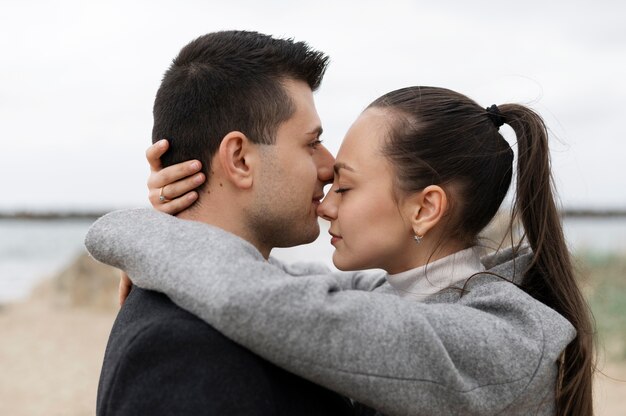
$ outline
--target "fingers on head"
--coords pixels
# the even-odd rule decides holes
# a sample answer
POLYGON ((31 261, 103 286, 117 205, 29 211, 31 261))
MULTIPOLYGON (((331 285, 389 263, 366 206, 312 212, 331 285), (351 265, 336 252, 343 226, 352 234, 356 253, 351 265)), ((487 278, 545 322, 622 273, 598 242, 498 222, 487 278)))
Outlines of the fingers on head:
POLYGON ((178 213, 184 210, 193 204, 196 200, 198 196, 197 192, 194 191, 186 194, 183 196, 172 200, 167 202, 156 205, 156 209, 162 212, 173 215, 178 213))
POLYGON ((146 153, 146 158, 150 165, 152 170, 157 170, 161 169, 161 163, 160 159, 167 150, 169 146, 169 142, 164 139, 155 143, 147 148, 146 153))
POLYGON ((159 188, 179 181, 193 175, 201 170, 201 166, 200 162, 196 160, 189 161, 180 163, 157 170, 153 170, 148 179, 148 188, 159 188))

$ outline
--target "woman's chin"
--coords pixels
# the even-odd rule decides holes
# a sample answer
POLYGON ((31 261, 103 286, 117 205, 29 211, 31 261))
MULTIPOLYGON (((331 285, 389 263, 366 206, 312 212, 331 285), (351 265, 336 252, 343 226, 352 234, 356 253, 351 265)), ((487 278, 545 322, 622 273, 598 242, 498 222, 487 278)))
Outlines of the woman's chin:
POLYGON ((357 262, 353 260, 349 260, 337 253, 337 249, 333 254, 332 260, 334 265, 338 270, 343 271, 353 271, 370 269, 373 267, 364 265, 362 262, 357 262))
POLYGON ((337 253, 336 249, 333 254, 332 259, 334 265, 338 270, 343 271, 347 271, 351 270, 349 262, 347 262, 337 253))
POLYGON ((336 264, 338 263, 333 262, 336 268, 341 271, 350 271, 354 269, 340 265, 336 264))

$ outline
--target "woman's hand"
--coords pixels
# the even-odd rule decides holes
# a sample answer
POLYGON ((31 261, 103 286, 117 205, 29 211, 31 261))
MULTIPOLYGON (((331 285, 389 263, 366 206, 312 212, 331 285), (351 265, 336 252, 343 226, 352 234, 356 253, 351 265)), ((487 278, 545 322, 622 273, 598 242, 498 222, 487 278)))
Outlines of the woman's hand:
MULTIPOLYGON (((204 174, 200 173, 201 163, 196 160, 189 161, 163 168, 160 159, 169 147, 169 142, 163 139, 149 147, 146 151, 146 155, 151 171, 147 184, 149 191, 148 198, 153 207, 162 212, 174 215, 189 207, 198 197, 198 193, 194 190, 206 180, 204 174)), ((119 303, 121 307, 131 291, 132 283, 128 275, 122 270, 118 289, 119 303)))
POLYGON ((148 197, 150 202, 154 208, 162 212, 174 215, 186 209, 196 201, 198 197, 198 193, 193 190, 205 181, 205 175, 200 172, 201 164, 198 160, 187 161, 178 164, 163 168, 161 164, 160 157, 167 151, 169 144, 167 140, 163 139, 149 147, 146 152, 146 157, 150 165, 151 173, 148 179, 147 184, 149 191, 148 197))
POLYGON ((121 307, 130 293, 132 287, 132 283, 129 277, 123 270, 121 274, 118 291, 119 301, 120 308, 121 307))

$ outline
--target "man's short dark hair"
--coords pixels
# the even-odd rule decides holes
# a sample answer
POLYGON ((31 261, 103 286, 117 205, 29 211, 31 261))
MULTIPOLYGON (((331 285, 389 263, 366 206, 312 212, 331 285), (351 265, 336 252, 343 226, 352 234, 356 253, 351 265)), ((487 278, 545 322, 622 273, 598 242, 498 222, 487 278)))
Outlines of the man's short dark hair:
POLYGON ((152 137, 153 143, 164 138, 169 140, 170 148, 162 158, 162 165, 167 166, 191 159, 202 161, 204 173, 209 177, 211 160, 224 136, 231 131, 240 131, 255 143, 274 144, 277 127, 292 116, 295 108, 282 83, 286 78, 306 82, 314 92, 320 86, 329 58, 321 52, 313 50, 304 42, 295 42, 290 39, 277 39, 257 32, 241 31, 220 31, 201 36, 184 47, 165 74, 155 99, 153 112, 154 122, 152 137))

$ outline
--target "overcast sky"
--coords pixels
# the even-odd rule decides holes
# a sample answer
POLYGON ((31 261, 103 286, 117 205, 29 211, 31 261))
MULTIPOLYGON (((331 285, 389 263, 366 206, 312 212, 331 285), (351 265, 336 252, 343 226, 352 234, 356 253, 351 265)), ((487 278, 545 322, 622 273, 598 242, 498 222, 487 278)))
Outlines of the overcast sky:
POLYGON ((560 197, 565 207, 601 207, 626 208, 626 139, 623 126, 626 116, 626 3, 618 1, 516 1, 319 1, 311 2, 247 1, 74 1, 0 0, 0 209, 107 209, 147 205, 145 183, 148 171, 143 155, 151 136, 153 99, 164 71, 182 47, 197 36, 221 29, 244 29, 303 40, 331 55, 331 64, 316 100, 324 126, 324 143, 335 153, 350 123, 371 100, 388 91, 410 85, 448 86, 473 98, 485 106, 510 102, 527 103, 544 115, 554 134, 552 142, 553 168, 560 197))

